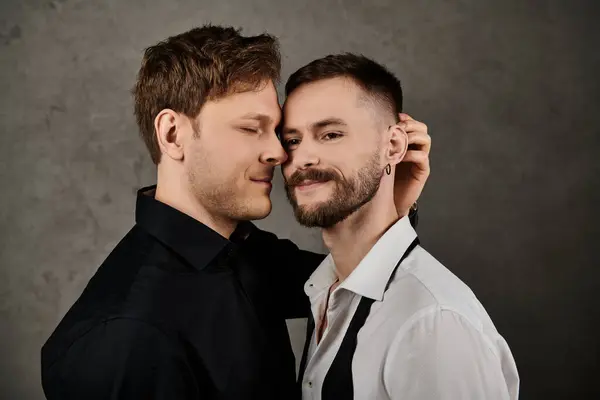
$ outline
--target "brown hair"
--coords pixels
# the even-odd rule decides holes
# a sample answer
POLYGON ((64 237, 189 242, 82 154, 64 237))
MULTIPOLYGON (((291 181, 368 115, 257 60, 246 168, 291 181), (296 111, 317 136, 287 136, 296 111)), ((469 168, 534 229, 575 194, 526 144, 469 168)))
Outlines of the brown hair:
POLYGON ((388 70, 383 66, 364 56, 350 53, 331 55, 313 61, 293 73, 288 80, 285 87, 286 96, 290 95, 293 91, 302 85, 321 80, 339 77, 346 77, 351 79, 364 90, 365 94, 394 115, 395 120, 398 121, 398 113, 402 111, 403 96, 400 81, 388 70))
POLYGON ((256 89, 266 80, 278 81, 280 72, 281 62, 277 38, 265 33, 257 36, 242 36, 237 28, 206 25, 172 37, 146 49, 133 91, 135 103, 134 112, 140 133, 155 164, 159 164, 161 155, 154 127, 154 120, 160 111, 167 108, 192 118, 196 117, 206 101, 220 98, 230 94, 256 89))

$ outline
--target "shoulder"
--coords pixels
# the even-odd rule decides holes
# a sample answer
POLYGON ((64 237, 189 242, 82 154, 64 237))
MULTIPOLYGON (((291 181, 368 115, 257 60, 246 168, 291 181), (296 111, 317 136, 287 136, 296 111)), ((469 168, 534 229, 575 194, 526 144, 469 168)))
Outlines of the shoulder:
POLYGON ((455 311, 438 307, 424 310, 398 331, 389 348, 384 367, 384 380, 389 391, 400 393, 419 393, 418 398, 439 398, 442 393, 452 398, 470 398, 501 399, 516 398, 518 392, 519 378, 514 360, 506 342, 498 335, 491 335, 475 326, 462 314, 455 311), (411 371, 403 375, 402 371, 411 371))
MULTIPOLYGON (((46 359, 56 359, 68 349, 71 345, 80 341, 99 340, 108 340, 113 337, 112 333, 127 327, 129 334, 151 330, 151 322, 158 316, 153 298, 168 291, 177 293, 178 289, 167 268, 161 268, 161 263, 173 267, 173 263, 166 255, 167 250, 143 232, 139 231, 134 227, 118 244, 93 275, 79 297, 67 312, 43 347, 46 359)), ((167 301, 161 302, 161 310, 170 304, 170 297, 162 296, 167 301)))
POLYGON ((417 324, 423 324, 427 326, 438 327, 431 321, 440 322, 439 317, 443 315, 447 316, 452 315, 460 318, 453 322, 464 324, 479 334, 494 340, 499 335, 486 310, 470 288, 422 247, 418 246, 402 263, 390 283, 382 302, 378 302, 373 305, 372 312, 374 318, 382 318, 389 334, 396 334, 400 336, 409 331, 417 324))

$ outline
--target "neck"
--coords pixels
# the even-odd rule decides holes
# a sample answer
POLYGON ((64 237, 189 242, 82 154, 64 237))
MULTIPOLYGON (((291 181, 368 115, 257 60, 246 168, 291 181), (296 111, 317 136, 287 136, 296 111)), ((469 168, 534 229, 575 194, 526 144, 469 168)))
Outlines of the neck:
POLYGON ((379 239, 399 218, 399 216, 393 201, 393 192, 387 188, 382 187, 372 200, 343 221, 330 228, 322 229, 323 241, 330 251, 336 267, 336 273, 340 282, 348 277, 379 239))
POLYGON ((230 219, 209 211, 205 206, 200 203, 198 199, 192 192, 187 178, 182 174, 177 178, 173 178, 173 174, 167 177, 165 172, 164 174, 159 167, 157 177, 157 185, 155 199, 174 208, 181 212, 186 214, 195 219, 226 238, 229 238, 237 226, 238 221, 230 219))

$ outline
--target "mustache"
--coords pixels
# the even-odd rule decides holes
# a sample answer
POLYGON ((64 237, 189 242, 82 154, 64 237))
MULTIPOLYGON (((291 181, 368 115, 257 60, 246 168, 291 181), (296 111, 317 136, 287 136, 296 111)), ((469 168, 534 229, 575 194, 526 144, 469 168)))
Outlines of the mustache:
POLYGON ((313 169, 309 169, 303 171, 299 170, 293 173, 286 181, 286 186, 296 186, 307 180, 318 182, 325 182, 331 180, 337 181, 341 179, 336 172, 331 170, 313 169))

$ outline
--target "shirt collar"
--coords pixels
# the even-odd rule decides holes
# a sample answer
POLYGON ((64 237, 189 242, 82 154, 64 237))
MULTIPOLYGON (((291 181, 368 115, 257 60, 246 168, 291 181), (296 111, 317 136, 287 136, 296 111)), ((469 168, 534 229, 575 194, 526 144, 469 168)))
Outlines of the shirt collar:
POLYGON ((335 264, 331 254, 328 255, 321 263, 318 268, 314 271, 305 284, 304 289, 311 302, 313 298, 324 290, 327 289, 337 280, 337 276, 335 272, 335 264))
MULTIPOLYGON (((353 271, 339 287, 378 301, 382 300, 389 281, 397 264, 417 235, 410 223, 409 217, 403 217, 390 227, 376 243, 353 271)), ((324 289, 329 287, 336 281, 335 264, 330 253, 310 277, 305 286, 305 291, 310 298, 324 289)))
POLYGON ((202 269, 209 265, 219 254, 228 252, 235 247, 235 242, 243 240, 254 227, 251 223, 241 223, 229 240, 190 216, 154 198, 156 185, 139 189, 137 194, 136 209, 136 223, 161 242, 183 258, 197 269, 202 269))

